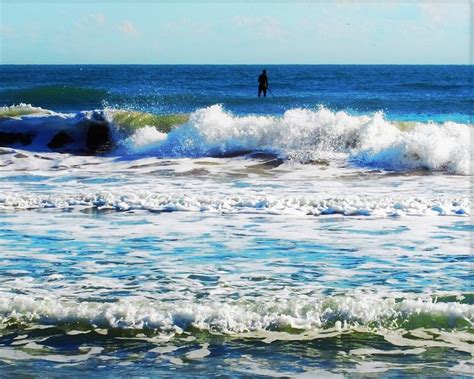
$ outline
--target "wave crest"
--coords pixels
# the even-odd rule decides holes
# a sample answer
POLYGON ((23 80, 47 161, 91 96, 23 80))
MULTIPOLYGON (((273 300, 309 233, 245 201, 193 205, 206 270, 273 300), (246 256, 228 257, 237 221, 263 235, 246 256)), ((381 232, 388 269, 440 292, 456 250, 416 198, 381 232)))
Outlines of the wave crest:
POLYGON ((344 161, 358 166, 400 171, 405 170, 423 169, 469 175, 471 168, 471 147, 472 125, 448 121, 443 123, 395 122, 387 120, 381 112, 370 115, 355 116, 342 111, 334 112, 322 107, 315 110, 305 109, 290 109, 281 116, 238 116, 226 111, 219 105, 199 109, 189 115, 157 115, 119 110, 102 110, 82 112, 75 114, 62 114, 23 105, 16 108, 4 108, 0 114, 0 133, 27 133, 28 139, 12 136, 3 138, 9 145, 27 140, 33 140, 32 147, 36 149, 59 146, 62 151, 74 152, 81 148, 93 152, 104 152, 103 146, 114 147, 113 154, 122 155, 151 155, 159 157, 176 157, 231 156, 253 152, 265 152, 304 164, 324 159, 328 161, 344 161), (69 138, 58 138, 57 133, 67 133, 69 138), (99 135, 99 141, 89 141, 94 135, 99 135), (99 133, 90 133, 101 128, 106 130, 99 133), (60 142, 50 144, 55 136, 60 142))
MULTIPOLYGON (((189 121, 184 125, 171 131, 165 140, 161 140, 156 144, 150 144, 147 153, 163 156, 182 157, 215 156, 224 156, 240 152, 261 151, 270 152, 301 163, 309 163, 316 160, 320 160, 322 156, 332 159, 339 157, 358 165, 391 170, 400 170, 423 169, 463 174, 470 174, 470 144, 472 129, 471 125, 446 122, 442 124, 430 123, 400 123, 387 121, 381 112, 374 115, 352 116, 345 112, 334 112, 322 107, 317 110, 299 109, 288 110, 282 117, 268 116, 237 116, 225 111, 219 104, 211 107, 198 110, 191 115, 189 121)), ((128 139, 124 143, 129 152, 136 152, 134 145, 128 139)))
POLYGON ((320 299, 276 300, 260 301, 237 300, 233 302, 189 303, 176 304, 154 301, 121 301, 114 303, 82 302, 63 301, 51 298, 37 299, 24 295, 0 298, 0 325, 4 326, 13 323, 24 323, 45 325, 84 324, 90 327, 136 329, 153 329, 161 331, 180 331, 195 328, 221 334, 235 334, 259 331, 283 331, 289 328, 303 331, 332 328, 347 329, 359 326, 414 329, 418 327, 448 329, 463 329, 471 327, 474 314, 473 305, 456 302, 437 303, 430 299, 404 299, 397 301, 393 298, 358 298, 347 296, 336 296, 320 299))

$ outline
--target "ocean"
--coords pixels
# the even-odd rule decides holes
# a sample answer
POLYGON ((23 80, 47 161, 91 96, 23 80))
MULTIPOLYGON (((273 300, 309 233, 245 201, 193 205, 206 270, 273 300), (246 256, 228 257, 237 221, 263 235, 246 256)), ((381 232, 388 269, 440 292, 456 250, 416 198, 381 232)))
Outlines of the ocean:
POLYGON ((472 114, 474 102, 473 66, 332 65, 0 65, 0 376, 97 377, 372 377, 473 377, 474 295, 472 288, 472 114), (268 72, 270 90, 265 98, 257 98, 257 78, 263 68, 268 72))

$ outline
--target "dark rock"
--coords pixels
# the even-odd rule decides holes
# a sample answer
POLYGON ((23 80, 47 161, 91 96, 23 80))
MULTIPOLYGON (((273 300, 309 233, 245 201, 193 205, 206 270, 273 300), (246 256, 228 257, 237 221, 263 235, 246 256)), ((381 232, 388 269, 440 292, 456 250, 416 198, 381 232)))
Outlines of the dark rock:
POLYGON ((55 149, 63 147, 68 144, 74 141, 73 140, 65 131, 60 131, 54 136, 48 144, 47 146, 52 149, 55 149))
POLYGON ((106 152, 112 148, 112 143, 110 139, 109 126, 104 122, 92 122, 89 127, 87 131, 86 140, 86 146, 89 151, 93 153, 102 153, 106 152))
POLYGON ((34 136, 28 133, 16 133, 4 132, 0 132, 0 146, 6 146, 15 144, 20 143, 24 145, 29 145, 31 144, 34 136))

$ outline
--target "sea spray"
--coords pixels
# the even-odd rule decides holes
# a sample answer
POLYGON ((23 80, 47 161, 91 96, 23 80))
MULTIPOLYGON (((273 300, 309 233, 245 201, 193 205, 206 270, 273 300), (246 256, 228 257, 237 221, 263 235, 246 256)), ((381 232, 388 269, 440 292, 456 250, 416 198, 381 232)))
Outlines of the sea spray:
POLYGON ((243 155, 253 152, 266 152, 304 164, 322 160, 342 159, 352 165, 398 171, 422 169, 468 175, 471 169, 471 145, 472 125, 448 121, 443 123, 399 122, 386 120, 380 111, 372 115, 351 115, 344 111, 335 112, 323 107, 315 109, 290 109, 281 116, 234 115, 219 105, 199 109, 189 115, 155 115, 111 109, 82 112, 75 114, 61 114, 24 105, 13 108, 5 108, 0 130, 5 133, 13 129, 18 133, 33 135, 32 150, 50 149, 46 146, 56 133, 63 131, 71 135, 75 142, 61 150, 71 152, 85 148, 86 140, 85 133, 97 123, 106 122, 116 148, 111 154, 118 155, 147 155, 167 158, 243 155))

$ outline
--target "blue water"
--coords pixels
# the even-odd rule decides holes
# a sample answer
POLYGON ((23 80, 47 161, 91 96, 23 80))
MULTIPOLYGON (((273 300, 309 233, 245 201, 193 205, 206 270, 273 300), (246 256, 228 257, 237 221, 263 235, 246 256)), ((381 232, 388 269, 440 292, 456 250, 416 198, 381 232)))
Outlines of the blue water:
POLYGON ((258 75, 264 67, 251 65, 189 65, 86 65, 42 65, 38 66, 2 65, 0 69, 0 105, 10 105, 22 102, 58 111, 74 112, 89 109, 99 109, 105 105, 162 114, 191 112, 199 108, 222 103, 225 108, 238 114, 281 114, 286 110, 297 107, 312 108, 318 105, 324 105, 334 110, 348 110, 360 114, 382 111, 391 119, 402 120, 449 120, 465 122, 472 116, 474 101, 473 78, 474 70, 473 66, 335 65, 265 65, 268 72, 270 92, 265 100, 256 101, 258 75))
POLYGON ((103 65, 40 66, 0 65, 0 133, 0 377, 34 376, 51 377, 298 377, 457 377, 473 377, 472 352, 474 313, 471 196, 473 66, 315 66, 297 65, 187 66, 103 65), (87 150, 86 134, 105 124, 112 146, 108 151, 87 150), (266 67, 271 91, 266 98, 257 98, 257 76, 266 67), (76 140, 62 149, 48 146, 58 132, 67 132, 76 140), (185 114, 181 121, 163 126, 155 115, 185 114), (7 139, 23 132, 33 140, 30 144, 7 139))

